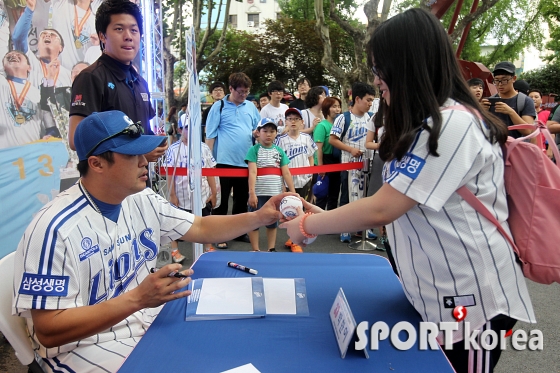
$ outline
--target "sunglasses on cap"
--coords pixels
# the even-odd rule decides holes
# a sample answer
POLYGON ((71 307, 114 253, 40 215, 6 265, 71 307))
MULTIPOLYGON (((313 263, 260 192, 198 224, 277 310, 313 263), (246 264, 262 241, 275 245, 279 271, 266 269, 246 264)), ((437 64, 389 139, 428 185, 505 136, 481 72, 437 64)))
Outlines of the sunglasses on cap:
POLYGON ((143 133, 143 129, 140 123, 135 123, 129 124, 126 128, 119 132, 115 134, 109 136, 100 141, 86 154, 86 158, 92 155, 92 154, 102 143, 115 137, 123 135, 127 135, 131 138, 136 138, 140 137, 143 133))

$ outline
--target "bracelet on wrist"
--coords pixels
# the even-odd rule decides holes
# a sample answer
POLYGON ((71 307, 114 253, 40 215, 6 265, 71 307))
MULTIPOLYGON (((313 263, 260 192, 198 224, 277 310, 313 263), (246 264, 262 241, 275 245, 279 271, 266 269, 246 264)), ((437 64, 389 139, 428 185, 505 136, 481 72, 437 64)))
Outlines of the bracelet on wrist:
POLYGON ((309 238, 314 238, 318 236, 316 235, 310 234, 305 231, 304 226, 303 227, 304 222, 308 216, 312 215, 312 213, 307 211, 300 221, 299 225, 300 231, 304 237, 309 238))

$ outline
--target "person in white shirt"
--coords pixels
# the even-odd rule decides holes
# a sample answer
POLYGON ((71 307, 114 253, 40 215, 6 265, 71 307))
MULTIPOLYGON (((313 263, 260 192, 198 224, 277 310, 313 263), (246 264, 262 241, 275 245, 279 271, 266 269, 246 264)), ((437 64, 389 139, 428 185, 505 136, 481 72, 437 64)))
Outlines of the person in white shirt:
POLYGON ((273 118, 278 128, 278 134, 282 134, 284 132, 285 124, 285 113, 288 108, 286 104, 281 103, 284 95, 284 90, 285 88, 283 83, 276 80, 268 84, 267 90, 270 97, 270 102, 265 106, 261 108, 260 114, 261 118, 273 118))

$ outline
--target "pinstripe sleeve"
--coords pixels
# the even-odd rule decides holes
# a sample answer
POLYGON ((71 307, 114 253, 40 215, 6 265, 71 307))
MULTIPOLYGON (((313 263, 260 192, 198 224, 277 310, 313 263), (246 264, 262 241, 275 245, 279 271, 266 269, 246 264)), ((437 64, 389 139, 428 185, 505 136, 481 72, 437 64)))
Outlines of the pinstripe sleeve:
POLYGON ((470 113, 449 110, 441 113, 443 121, 437 150, 439 157, 428 154, 427 144, 429 135, 428 131, 420 131, 408 153, 399 161, 393 160, 386 166, 384 178, 394 188, 418 202, 438 212, 454 192, 461 186, 476 176, 484 166, 495 161, 492 146, 487 140, 470 113))

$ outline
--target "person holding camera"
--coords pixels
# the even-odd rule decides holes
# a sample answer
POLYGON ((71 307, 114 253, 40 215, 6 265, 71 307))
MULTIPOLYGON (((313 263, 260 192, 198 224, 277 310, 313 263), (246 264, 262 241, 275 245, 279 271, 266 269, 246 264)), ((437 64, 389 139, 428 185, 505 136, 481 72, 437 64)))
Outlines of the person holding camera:
MULTIPOLYGON (((504 122, 508 127, 520 124, 532 124, 536 117, 536 113, 533 101, 523 93, 518 93, 514 88, 514 82, 516 81, 515 66, 512 62, 500 62, 495 67, 493 72, 494 78, 493 83, 496 87, 498 91, 498 95, 481 99, 481 105, 504 122)), ((516 138, 529 135, 533 130, 528 129, 509 131, 509 136, 516 138)))

